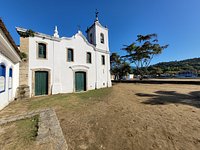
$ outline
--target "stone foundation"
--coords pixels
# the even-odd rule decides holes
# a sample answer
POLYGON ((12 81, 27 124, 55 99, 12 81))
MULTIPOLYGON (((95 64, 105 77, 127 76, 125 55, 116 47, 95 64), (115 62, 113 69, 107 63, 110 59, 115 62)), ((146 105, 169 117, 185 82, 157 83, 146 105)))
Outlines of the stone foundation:
POLYGON ((28 85, 28 74, 29 62, 28 58, 29 52, 29 38, 26 38, 20 37, 20 51, 26 54, 27 56, 27 58, 22 58, 22 61, 20 62, 19 71, 19 81, 20 85, 17 90, 17 99, 25 99, 30 98, 30 89, 28 85))
POLYGON ((16 96, 17 100, 27 99, 30 98, 30 89, 28 85, 20 85, 17 89, 17 98, 16 96))

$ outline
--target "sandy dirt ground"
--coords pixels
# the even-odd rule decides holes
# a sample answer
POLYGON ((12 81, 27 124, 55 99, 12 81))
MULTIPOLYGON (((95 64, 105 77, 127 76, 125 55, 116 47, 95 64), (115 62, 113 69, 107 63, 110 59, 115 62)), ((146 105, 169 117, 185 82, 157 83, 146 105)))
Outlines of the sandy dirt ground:
POLYGON ((59 118, 68 144, 71 150, 87 149, 88 150, 141 150, 199 150, 200 148, 200 87, 191 85, 169 85, 127 84, 118 84, 113 86, 113 90, 111 94, 106 97, 103 101, 87 106, 82 107, 79 110, 69 111, 64 115, 59 113, 63 112, 58 110, 58 116, 62 116, 64 117, 59 118))
MULTIPOLYGON (((98 101, 85 103, 76 106, 79 100, 75 99, 71 99, 70 102, 74 106, 70 108, 58 107, 55 108, 65 137, 69 148, 69 150, 200 150, 200 86, 196 85, 176 85, 164 84, 160 85, 154 84, 153 85, 147 84, 135 84, 117 84, 113 86, 111 92, 102 99, 98 101)), ((12 104, 3 111, 0 112, 0 117, 8 115, 8 112, 12 114, 26 111, 30 102, 28 101, 21 104, 17 102, 12 104)))

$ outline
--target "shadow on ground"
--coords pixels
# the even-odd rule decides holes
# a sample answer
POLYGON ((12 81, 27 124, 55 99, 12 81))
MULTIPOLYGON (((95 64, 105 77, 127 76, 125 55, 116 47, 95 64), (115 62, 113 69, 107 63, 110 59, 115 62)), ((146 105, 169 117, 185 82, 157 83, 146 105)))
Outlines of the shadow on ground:
POLYGON ((148 100, 142 102, 143 104, 158 105, 164 105, 172 103, 175 104, 181 104, 193 106, 199 108, 200 108, 200 91, 194 91, 187 94, 178 93, 175 91, 157 91, 153 93, 155 94, 136 93, 137 96, 149 98, 148 100))

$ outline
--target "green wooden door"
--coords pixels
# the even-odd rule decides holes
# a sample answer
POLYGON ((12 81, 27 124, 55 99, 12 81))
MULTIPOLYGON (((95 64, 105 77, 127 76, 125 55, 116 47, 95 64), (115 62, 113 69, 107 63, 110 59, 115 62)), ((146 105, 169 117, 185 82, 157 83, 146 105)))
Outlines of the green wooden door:
POLYGON ((75 75, 75 86, 76 92, 85 91, 86 89, 86 73, 84 72, 76 72, 75 75))
POLYGON ((35 95, 47 95, 48 93, 48 72, 44 71, 38 71, 36 72, 35 73, 35 95))

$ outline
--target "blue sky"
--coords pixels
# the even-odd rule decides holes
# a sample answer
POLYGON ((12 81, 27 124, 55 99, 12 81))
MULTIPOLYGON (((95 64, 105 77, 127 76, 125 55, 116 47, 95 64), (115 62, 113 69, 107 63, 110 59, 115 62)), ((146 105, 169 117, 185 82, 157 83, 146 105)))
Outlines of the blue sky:
POLYGON ((109 29, 110 51, 113 52, 118 52, 119 54, 123 54, 122 50, 120 50, 124 44, 129 44, 135 41, 138 34, 157 33, 160 44, 169 44, 170 46, 160 55, 154 58, 153 63, 165 61, 181 60, 189 58, 200 57, 200 0, 47 0, 9 0, 1 2, 0 16, 3 20, 14 39, 17 44, 19 44, 19 35, 16 33, 15 28, 17 26, 52 35, 54 30, 54 26, 57 24, 60 36, 65 36, 70 37, 76 33, 79 25, 81 26, 81 29, 84 34, 87 27, 93 23, 95 14, 94 15, 95 9, 99 9, 99 20, 102 25, 107 25, 109 29))

